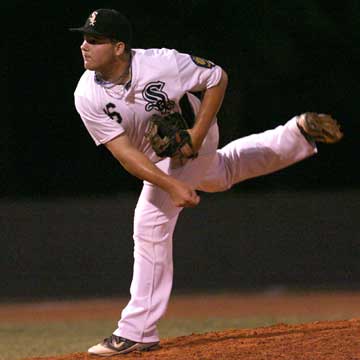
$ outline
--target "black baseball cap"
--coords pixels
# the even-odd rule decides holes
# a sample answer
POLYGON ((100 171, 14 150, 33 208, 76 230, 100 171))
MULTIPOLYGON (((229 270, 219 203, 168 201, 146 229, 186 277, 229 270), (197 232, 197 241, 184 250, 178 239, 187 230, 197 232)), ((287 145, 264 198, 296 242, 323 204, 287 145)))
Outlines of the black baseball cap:
POLYGON ((82 27, 76 28, 70 28, 69 31, 75 31, 80 32, 84 34, 89 34, 103 36, 108 37, 106 38, 122 41, 127 44, 131 44, 132 32, 131 25, 128 19, 122 14, 116 10, 112 9, 97 9, 90 14, 87 19, 85 23, 82 27))

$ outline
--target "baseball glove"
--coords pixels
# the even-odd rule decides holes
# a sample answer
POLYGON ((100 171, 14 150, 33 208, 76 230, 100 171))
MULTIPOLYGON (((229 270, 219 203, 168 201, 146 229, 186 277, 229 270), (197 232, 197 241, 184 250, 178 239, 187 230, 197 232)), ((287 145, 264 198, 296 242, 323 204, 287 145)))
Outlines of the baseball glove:
POLYGON ((153 149, 158 156, 164 158, 164 157, 193 158, 197 157, 197 153, 194 152, 190 135, 187 130, 189 127, 184 117, 179 112, 173 112, 162 115, 155 114, 149 119, 150 124, 149 128, 145 135, 146 138, 148 138, 153 149))
POLYGON ((314 113, 312 112, 308 112, 301 115, 298 120, 297 124, 300 130, 307 140, 314 142, 333 143, 340 141, 343 136, 343 134, 337 121, 332 118, 331 115, 314 113))

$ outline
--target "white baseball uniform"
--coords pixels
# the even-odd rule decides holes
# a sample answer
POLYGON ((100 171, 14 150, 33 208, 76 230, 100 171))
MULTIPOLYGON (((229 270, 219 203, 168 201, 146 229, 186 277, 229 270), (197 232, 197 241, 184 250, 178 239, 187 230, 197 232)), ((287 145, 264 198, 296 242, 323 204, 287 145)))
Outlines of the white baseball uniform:
MULTIPOLYGON (((128 135, 133 145, 148 156, 162 171, 193 186, 202 191, 215 192, 227 190, 234 184, 243 180, 273 172, 299 161, 316 153, 316 147, 305 139, 298 129, 295 117, 282 126, 257 134, 235 140, 221 149, 217 149, 219 136, 217 122, 215 118, 196 159, 192 159, 182 166, 178 166, 171 158, 159 159, 144 136, 151 114, 162 111, 170 101, 174 101, 176 111, 185 112, 180 101, 187 97, 194 112, 198 112, 200 101, 192 93, 218 85, 223 69, 209 61, 168 49, 132 49, 131 82, 125 85, 112 85, 101 82, 93 71, 85 71, 79 82, 75 92, 75 105, 88 131, 97 145, 106 143, 124 132, 128 135)), ((130 301, 123 311, 114 334, 138 342, 154 342, 159 340, 156 324, 166 310, 172 286, 173 271, 172 248, 172 236, 181 209, 174 206, 167 192, 144 180, 144 185, 135 210, 134 221, 134 268, 130 301)))

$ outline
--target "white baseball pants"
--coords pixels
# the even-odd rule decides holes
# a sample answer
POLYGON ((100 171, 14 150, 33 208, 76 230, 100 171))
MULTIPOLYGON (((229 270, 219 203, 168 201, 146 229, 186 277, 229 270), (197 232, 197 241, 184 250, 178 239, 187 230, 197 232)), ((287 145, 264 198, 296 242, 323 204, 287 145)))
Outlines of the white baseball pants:
MULTIPOLYGON (((159 188, 145 181, 144 185, 135 210, 134 223, 134 261, 133 278, 130 290, 131 296, 130 301, 123 311, 114 334, 131 340, 145 343, 159 341, 156 323, 165 313, 171 292, 173 276, 172 237, 179 213, 182 209, 174 206, 168 194, 159 188)), ((170 175, 189 183, 201 191, 214 192, 224 191, 240 181, 276 171, 309 157, 317 152, 315 145, 310 144, 298 130, 295 117, 282 126, 257 134, 238 139, 217 150, 218 142, 218 127, 216 122, 211 128, 204 142, 198 158, 188 161, 184 166, 175 168, 169 158, 160 161, 157 166, 170 175)))

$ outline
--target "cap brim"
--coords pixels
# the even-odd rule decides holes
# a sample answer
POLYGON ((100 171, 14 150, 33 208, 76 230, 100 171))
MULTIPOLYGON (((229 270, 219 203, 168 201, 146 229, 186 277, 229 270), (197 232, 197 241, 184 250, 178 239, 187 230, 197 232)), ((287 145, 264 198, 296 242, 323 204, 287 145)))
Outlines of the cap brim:
POLYGON ((101 36, 105 36, 104 35, 98 32, 93 30, 92 32, 91 29, 82 27, 78 27, 80 28, 69 28, 69 31, 75 32, 79 32, 85 34, 92 34, 101 36))
POLYGON ((81 26, 80 28, 69 28, 69 31, 76 32, 84 32, 84 30, 81 26))

